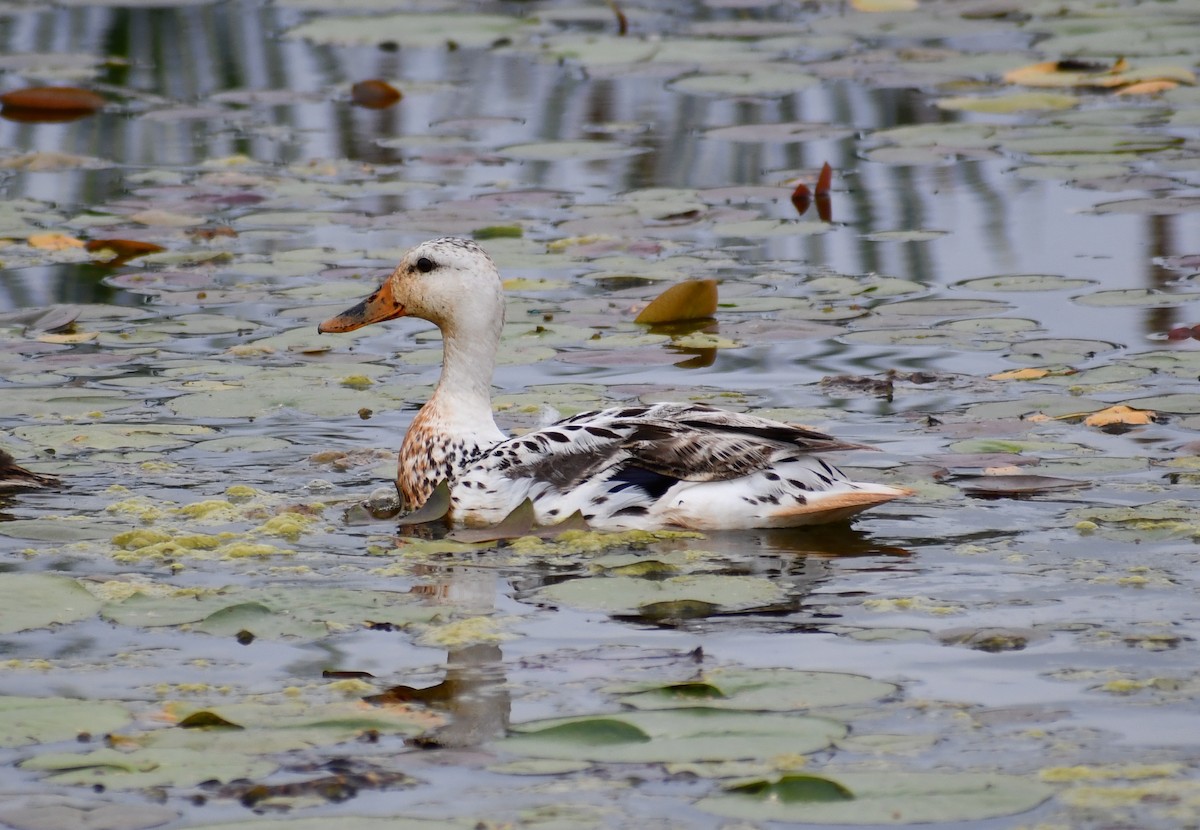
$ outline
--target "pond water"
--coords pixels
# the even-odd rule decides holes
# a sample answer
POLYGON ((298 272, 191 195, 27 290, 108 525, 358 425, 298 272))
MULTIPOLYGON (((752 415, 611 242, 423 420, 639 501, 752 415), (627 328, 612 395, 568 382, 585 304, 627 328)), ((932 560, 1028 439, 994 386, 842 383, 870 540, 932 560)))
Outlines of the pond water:
POLYGON ((106 106, 68 121, 6 108, 0 123, 0 448, 64 487, 0 495, 0 825, 16 828, 274 826, 402 827, 748 827, 776 822, 831 826, 933 822, 956 827, 1192 827, 1200 809, 1198 413, 1200 232, 1200 124, 1194 4, 943 2, 471 3, 201 2, 61 2, 0 8, 0 87, 79 85, 103 94, 106 106), (510 299, 494 399, 501 425, 513 431, 609 402, 695 400, 806 424, 881 450, 846 454, 845 469, 916 492, 842 525, 786 532, 580 536, 467 545, 369 518, 356 505, 393 476, 400 437, 436 379, 441 345, 429 324, 406 319, 340 336, 317 336, 315 324, 372 291, 408 245, 439 235, 475 236, 499 263, 510 299), (632 323, 637 310, 675 281, 719 280, 716 322, 654 330, 632 323), (350 85, 372 78, 391 82, 404 97, 382 110, 354 105, 350 85), (830 222, 790 198, 831 165, 830 222), (130 240, 157 247, 122 257, 130 240))

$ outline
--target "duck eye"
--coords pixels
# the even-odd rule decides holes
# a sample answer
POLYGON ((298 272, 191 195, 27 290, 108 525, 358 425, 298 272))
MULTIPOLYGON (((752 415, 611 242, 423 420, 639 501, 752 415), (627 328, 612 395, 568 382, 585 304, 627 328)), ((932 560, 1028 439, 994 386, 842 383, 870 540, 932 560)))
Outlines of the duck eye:
POLYGON ((428 273, 433 270, 435 266, 432 260, 426 257, 422 257, 417 260, 416 266, 419 271, 423 273, 428 273))

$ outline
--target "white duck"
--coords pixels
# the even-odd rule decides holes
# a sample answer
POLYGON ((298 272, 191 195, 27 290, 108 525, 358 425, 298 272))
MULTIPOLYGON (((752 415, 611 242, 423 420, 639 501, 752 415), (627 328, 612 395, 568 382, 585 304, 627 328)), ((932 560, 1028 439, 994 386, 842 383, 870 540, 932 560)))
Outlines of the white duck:
POLYGON ((797 526, 842 520, 870 507, 910 494, 906 489, 853 481, 815 453, 857 447, 813 430, 755 416, 680 402, 589 411, 510 439, 495 424, 491 402, 491 380, 504 319, 504 301, 499 273, 489 256, 473 241, 448 237, 425 242, 410 249, 382 286, 359 304, 320 324, 321 333, 346 332, 374 323, 408 315, 426 320, 441 328, 444 351, 442 372, 433 396, 419 411, 404 437, 399 456, 398 489, 409 509, 419 508, 443 479, 450 485, 449 522, 461 526, 494 526, 529 498, 539 524, 555 524, 579 511, 592 528, 608 530, 677 527, 714 530, 797 526))

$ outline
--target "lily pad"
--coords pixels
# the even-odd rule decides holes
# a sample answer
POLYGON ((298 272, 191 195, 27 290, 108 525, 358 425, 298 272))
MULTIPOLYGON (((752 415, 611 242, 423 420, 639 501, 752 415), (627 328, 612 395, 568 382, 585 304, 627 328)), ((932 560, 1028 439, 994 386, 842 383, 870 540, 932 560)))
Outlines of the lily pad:
POLYGON ((788 789, 779 790, 778 786, 750 787, 745 783, 732 786, 726 793, 701 799, 696 807, 726 817, 757 822, 773 821, 833 825, 899 825, 977 821, 1025 812, 1039 805, 1054 794, 1052 788, 1033 779, 992 773, 970 773, 848 772, 828 774, 828 778, 845 788, 853 796, 848 799, 813 800, 802 798, 787 798, 788 789))
POLYGON ((126 789, 162 786, 188 787, 212 780, 226 783, 237 778, 260 778, 277 770, 276 763, 244 753, 198 752, 188 749, 139 749, 129 752, 104 748, 82 753, 63 753, 39 755, 20 763, 22 769, 55 773, 49 779, 62 785, 87 785, 126 789))
POLYGON ((783 598, 785 592, 779 585, 767 579, 744 576, 725 576, 701 574, 683 576, 657 581, 625 576, 584 577, 554 584, 538 590, 534 596, 537 601, 612 612, 635 611, 644 606, 660 603, 686 601, 707 603, 715 608, 740 609, 769 604, 783 598))
POLYGON ((93 617, 101 603, 88 591, 72 578, 53 574, 34 573, 0 572, 0 635, 31 629, 43 628, 53 624, 65 624, 93 617))
POLYGON ((686 708, 557 719, 527 723, 514 727, 511 737, 492 745, 496 749, 534 757, 608 762, 649 763, 732 760, 746 758, 768 758, 775 755, 814 752, 826 747, 846 734, 846 725, 827 718, 751 713, 703 708, 686 708))
POLYGON ((80 734, 100 735, 121 728, 131 721, 131 716, 124 706, 113 702, 80 700, 57 697, 38 698, 0 695, 0 746, 10 747, 57 742, 76 738, 80 734))
POLYGON ((829 672, 798 671, 786 669, 743 670, 739 669, 715 669, 696 679, 675 683, 636 687, 634 691, 617 689, 623 704, 640 709, 660 709, 704 706, 713 708, 764 711, 789 711, 827 706, 860 704, 892 695, 898 690, 895 685, 858 675, 829 672))
POLYGON ((598 140, 563 140, 525 144, 511 145, 500 150, 502 154, 514 159, 534 161, 597 161, 629 157, 648 151, 644 148, 633 147, 615 142, 598 140))

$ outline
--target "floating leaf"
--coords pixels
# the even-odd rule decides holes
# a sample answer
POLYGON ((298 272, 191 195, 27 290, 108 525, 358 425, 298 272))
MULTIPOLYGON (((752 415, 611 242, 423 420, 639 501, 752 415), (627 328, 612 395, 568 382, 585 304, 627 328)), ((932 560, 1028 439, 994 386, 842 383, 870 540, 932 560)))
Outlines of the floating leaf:
POLYGON ((421 507, 396 519, 398 526, 405 526, 421 524, 443 520, 451 509, 451 497, 449 484, 446 479, 441 479, 421 507))
POLYGON ((647 711, 600 716, 557 719, 522 724, 513 728, 514 734, 493 746, 518 754, 546 758, 638 763, 733 760, 743 758, 765 759, 774 755, 804 753, 820 750, 846 734, 845 724, 825 718, 727 711, 708 708, 687 708, 661 711, 647 711))
POLYGON ((1037 475, 987 475, 958 478, 953 482, 970 495, 996 497, 1002 496, 1020 497, 1042 493, 1090 487, 1091 482, 1037 475))
POLYGON ((805 183, 798 183, 790 197, 792 203, 797 211, 798 215, 803 215, 807 210, 811 203, 811 192, 805 183))
POLYGON ((70 577, 43 573, 0 572, 0 635, 31 629, 42 628, 55 624, 65 624, 93 617, 100 607, 100 602, 89 592, 70 577))
POLYGON ((836 781, 854 795, 852 800, 786 802, 781 799, 735 791, 701 799, 696 806, 705 811, 728 817, 757 822, 791 822, 827 825, 900 825, 927 823, 959 823, 1015 814, 1032 809, 1053 795, 1053 788, 1029 778, 985 773, 914 773, 889 771, 879 772, 837 773, 836 781))
POLYGON ((87 116, 102 108, 105 104, 105 98, 91 91, 74 87, 28 87, 0 95, 1 115, 9 120, 27 123, 48 123, 73 121, 87 116))
POLYGON ((851 7, 858 11, 869 13, 882 13, 905 12, 916 10, 919 6, 918 0, 851 0, 851 7))
POLYGON ((730 786, 727 791, 783 804, 842 801, 853 800, 854 794, 843 785, 832 779, 809 775, 792 774, 782 776, 776 779, 753 781, 730 786))
POLYGON ((138 257, 166 250, 163 246, 148 242, 134 240, 110 238, 99 238, 88 241, 85 247, 87 251, 101 255, 97 258, 103 259, 110 265, 115 266, 123 264, 129 260, 138 257))
POLYGON ((858 705, 894 694, 897 690, 896 685, 853 674, 782 669, 722 669, 706 671, 700 678, 679 683, 618 688, 622 704, 640 709, 663 709, 702 705, 714 708, 763 711, 790 711, 835 705, 858 705))
POLYGON ((50 233, 33 234, 28 237, 27 242, 30 246, 41 250, 58 251, 84 247, 84 243, 79 239, 63 233, 49 232, 50 233))
POLYGON ((706 279, 703 280, 691 280, 673 285, 660 294, 637 315, 634 322, 652 325, 713 317, 718 305, 718 290, 716 280, 706 279))
POLYGON ((402 99, 402 94, 391 85, 384 81, 377 79, 371 79, 353 84, 351 91, 351 98, 353 103, 364 108, 375 109, 384 109, 393 105, 402 99))
POLYGON ((1116 425, 1143 425, 1154 423, 1156 419, 1156 413, 1151 410, 1134 409, 1128 406, 1119 404, 1089 415, 1084 420, 1085 425, 1095 427, 1102 427, 1116 425))
POLYGON ((92 701, 54 697, 39 698, 5 695, 0 697, 0 746, 15 747, 39 743, 52 743, 76 738, 80 734, 102 734, 121 728, 131 721, 131 716, 124 706, 112 702, 92 701))
POLYGON ((1004 114, 1017 112, 1067 109, 1078 105, 1080 99, 1073 95, 1057 93, 1015 93, 1006 95, 987 97, 958 97, 938 99, 935 103, 939 108, 949 110, 1004 114))

